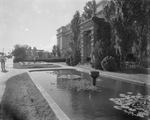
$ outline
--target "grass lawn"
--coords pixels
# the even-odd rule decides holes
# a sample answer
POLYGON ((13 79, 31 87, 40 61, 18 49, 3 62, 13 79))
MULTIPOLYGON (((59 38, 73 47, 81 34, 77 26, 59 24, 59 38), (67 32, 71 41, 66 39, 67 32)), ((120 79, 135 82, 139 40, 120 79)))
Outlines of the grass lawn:
POLYGON ((1 105, 2 115, 2 119, 5 120, 58 120, 54 113, 47 102, 39 91, 34 84, 27 73, 23 73, 12 77, 6 82, 6 86, 4 94, 2 98, 1 105))

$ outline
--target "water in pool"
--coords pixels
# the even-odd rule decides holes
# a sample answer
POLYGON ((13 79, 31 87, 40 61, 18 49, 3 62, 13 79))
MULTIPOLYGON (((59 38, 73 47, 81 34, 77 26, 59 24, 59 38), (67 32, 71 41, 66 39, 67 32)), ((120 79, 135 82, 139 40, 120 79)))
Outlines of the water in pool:
POLYGON ((140 85, 138 84, 125 82, 120 80, 116 80, 100 76, 97 79, 96 85, 99 89, 95 91, 96 90, 84 90, 80 89, 80 90, 69 89, 68 85, 68 81, 69 81, 69 85, 71 84, 69 80, 65 80, 65 76, 69 77, 73 75, 74 76, 78 78, 80 78, 73 81, 85 80, 91 83, 92 79, 87 73, 81 72, 74 70, 56 70, 54 71, 35 71, 30 73, 33 79, 37 81, 53 99, 59 106, 70 119, 71 120, 147 120, 147 118, 136 117, 129 115, 126 113, 120 110, 118 110, 114 108, 114 103, 109 99, 112 98, 118 98, 120 93, 125 94, 130 91, 133 95, 135 95, 139 93, 143 95, 148 95, 150 89, 144 85, 140 85))

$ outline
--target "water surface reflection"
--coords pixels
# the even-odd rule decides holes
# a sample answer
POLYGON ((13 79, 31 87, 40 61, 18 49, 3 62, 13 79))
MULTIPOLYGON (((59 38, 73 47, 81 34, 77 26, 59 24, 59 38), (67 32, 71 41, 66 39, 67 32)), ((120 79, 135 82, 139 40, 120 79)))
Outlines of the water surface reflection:
POLYGON ((100 76, 97 81, 97 85, 101 90, 101 92, 91 91, 92 90, 86 91, 77 91, 69 89, 65 89, 63 85, 64 80, 59 77, 62 75, 69 75, 73 74, 78 75, 83 77, 80 79, 85 79, 89 81, 91 81, 92 80, 88 74, 87 73, 83 73, 75 70, 59 70, 57 71, 48 71, 34 72, 30 73, 34 80, 38 81, 41 85, 54 100, 59 106, 66 114, 71 120, 134 120, 143 120, 145 119, 130 116, 121 111, 117 110, 113 108, 114 104, 108 99, 119 97, 119 94, 122 93, 132 92, 133 94, 137 94, 138 92, 144 95, 149 94, 149 88, 148 88, 144 85, 133 84, 121 81, 122 80, 117 80, 105 78, 100 76))

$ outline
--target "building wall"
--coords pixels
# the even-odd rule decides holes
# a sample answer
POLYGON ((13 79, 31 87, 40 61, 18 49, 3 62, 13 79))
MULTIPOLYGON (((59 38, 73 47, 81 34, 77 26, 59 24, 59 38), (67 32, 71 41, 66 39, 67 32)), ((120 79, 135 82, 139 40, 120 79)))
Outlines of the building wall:
POLYGON ((57 44, 59 47, 61 51, 62 55, 63 55, 65 51, 69 48, 69 45, 70 41, 69 43, 70 39, 70 32, 71 34, 70 28, 70 24, 67 25, 62 27, 57 30, 57 44))
POLYGON ((62 50, 66 49, 67 48, 68 48, 70 40, 70 35, 67 35, 63 37, 62 41, 61 45, 62 43, 62 50))
MULTIPOLYGON (((65 26, 60 27, 57 31, 57 44, 62 52, 62 53, 67 49, 69 49, 70 36, 71 32, 70 25, 72 24, 68 24, 65 26)), ((93 29, 94 27, 90 18, 89 20, 85 21, 82 23, 81 24, 82 33, 88 31, 90 31, 92 36, 91 38, 90 36, 87 38, 92 40, 89 40, 91 45, 91 48, 88 44, 88 47, 84 46, 86 45, 82 46, 83 47, 81 48, 85 50, 82 50, 83 55, 82 53, 82 57, 84 57, 84 61, 83 59, 84 62, 87 55, 89 56, 90 55, 86 53, 87 49, 90 50, 88 49, 89 47, 91 51, 92 50, 93 44, 93 39, 95 39, 93 35, 94 34, 93 29), (84 51, 86 52, 83 52, 84 51)), ((97 3, 97 12, 96 10, 97 14, 96 12, 97 17, 102 18, 103 16, 102 11, 104 8, 109 2, 110 1, 104 0, 97 3)), ((85 42, 85 38, 83 42, 84 44, 85 42)), ((88 53, 91 53, 89 50, 88 53)), ((86 37, 85 35, 84 37, 86 37)))

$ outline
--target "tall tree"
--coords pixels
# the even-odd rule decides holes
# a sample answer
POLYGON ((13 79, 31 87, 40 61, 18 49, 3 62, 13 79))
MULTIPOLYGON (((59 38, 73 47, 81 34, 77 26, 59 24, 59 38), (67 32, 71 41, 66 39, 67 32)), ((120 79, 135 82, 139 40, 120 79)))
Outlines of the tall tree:
POLYGON ((53 56, 56 56, 57 54, 57 47, 58 46, 54 45, 52 51, 53 56))
POLYGON ((44 53, 41 51, 40 51, 36 54, 38 54, 38 58, 42 59, 43 57, 44 59, 44 53))
POLYGON ((36 56, 37 49, 38 48, 34 47, 33 48, 34 60, 36 56))
POLYGON ((88 1, 84 7, 84 11, 82 15, 83 21, 88 19, 92 17, 92 16, 96 14, 96 4, 95 0, 91 0, 93 1, 88 1))
POLYGON ((95 60, 94 67, 98 69, 102 69, 101 64, 101 62, 104 58, 105 57, 108 55, 109 55, 110 48, 111 42, 111 27, 109 23, 104 20, 106 19, 95 17, 92 18, 92 19, 95 24, 97 24, 97 42, 96 42, 93 55, 95 56, 95 60))
POLYGON ((22 45, 16 44, 14 47, 14 51, 13 49, 12 53, 16 60, 17 58, 18 61, 22 61, 26 59, 27 58, 26 49, 27 51, 27 46, 26 45, 22 45))
POLYGON ((105 18, 109 19, 113 29, 114 30, 113 33, 115 36, 115 45, 116 49, 120 55, 122 59, 122 61, 126 61, 126 57, 131 51, 134 42, 134 46, 136 43, 136 47, 138 47, 139 53, 138 51, 139 61, 142 58, 143 54, 146 50, 147 46, 148 34, 149 28, 149 24, 150 18, 149 20, 150 9, 149 4, 150 6, 150 0, 112 0, 110 6, 107 6, 104 12, 105 18), (111 13, 111 9, 113 12, 115 7, 115 12, 111 13))
POLYGON ((81 59, 81 58, 80 54, 81 56, 80 49, 80 38, 79 40, 80 34, 80 24, 81 22, 80 15, 79 11, 75 11, 77 12, 75 13, 72 20, 71 21, 71 32, 72 30, 71 39, 70 46, 72 50, 73 64, 75 65, 79 63, 81 59))
POLYGON ((56 48, 56 52, 58 57, 61 57, 61 52, 59 46, 57 44, 56 48))
POLYGON ((114 1, 110 1, 108 5, 107 3, 107 7, 106 5, 105 8, 103 10, 104 17, 106 21, 110 22, 111 20, 115 15, 115 10, 116 10, 114 1))

